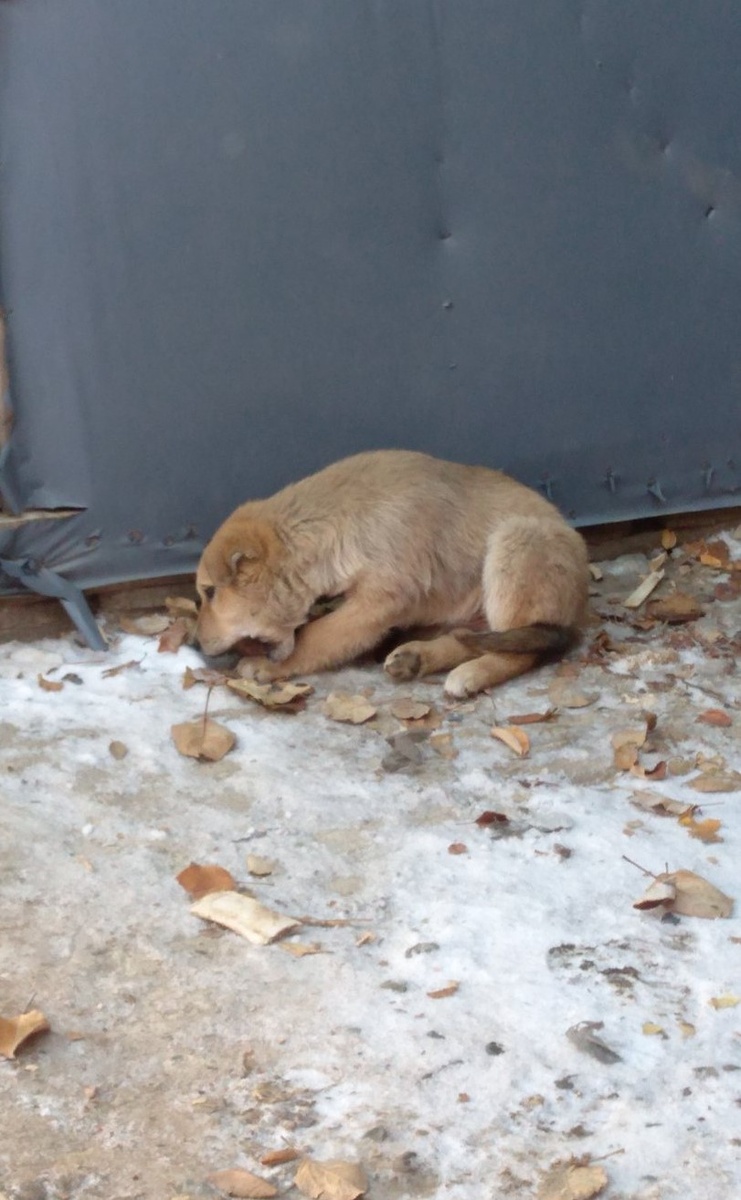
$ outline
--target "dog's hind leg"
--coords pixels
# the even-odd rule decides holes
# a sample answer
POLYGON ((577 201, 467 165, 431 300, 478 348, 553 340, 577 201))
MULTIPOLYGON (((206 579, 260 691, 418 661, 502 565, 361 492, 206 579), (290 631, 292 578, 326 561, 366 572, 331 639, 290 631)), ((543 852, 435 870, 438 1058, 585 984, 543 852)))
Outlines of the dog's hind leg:
POLYGON ((517 516, 501 522, 490 537, 482 576, 484 607, 491 633, 462 635, 462 646, 470 651, 466 659, 451 671, 445 682, 445 690, 449 695, 460 698, 500 684, 529 670, 545 659, 561 655, 578 640, 579 628, 585 617, 588 588, 588 570, 585 546, 581 536, 560 520, 545 521, 541 518, 517 516))

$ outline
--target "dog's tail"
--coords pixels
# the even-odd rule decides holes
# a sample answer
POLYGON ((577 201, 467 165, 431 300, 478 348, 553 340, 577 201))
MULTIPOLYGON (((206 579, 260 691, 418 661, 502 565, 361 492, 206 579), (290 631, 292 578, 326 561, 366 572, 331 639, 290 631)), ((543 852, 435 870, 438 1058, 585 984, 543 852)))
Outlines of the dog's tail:
POLYGON ((503 653, 536 655, 539 662, 548 662, 558 659, 576 646, 581 639, 581 632, 578 627, 541 622, 531 624, 504 631, 488 631, 480 633, 459 629, 454 630, 454 636, 467 649, 481 654, 490 653, 503 653))

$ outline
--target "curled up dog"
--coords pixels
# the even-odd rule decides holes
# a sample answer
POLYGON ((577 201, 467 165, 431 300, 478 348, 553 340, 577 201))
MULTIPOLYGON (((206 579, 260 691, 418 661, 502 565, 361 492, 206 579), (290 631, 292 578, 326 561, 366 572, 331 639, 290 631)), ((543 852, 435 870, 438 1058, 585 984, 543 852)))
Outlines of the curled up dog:
POLYGON ((559 657, 577 642, 586 612, 588 584, 587 554, 583 540, 544 497, 496 470, 450 463, 411 451, 378 450, 346 458, 266 499, 244 503, 222 524, 203 553, 196 575, 200 606, 197 637, 205 654, 217 655, 244 641, 259 654, 243 659, 239 671, 263 681, 305 675, 342 666, 377 646, 392 630, 435 629, 431 639, 405 641, 385 659, 386 672, 401 681, 446 671, 445 691, 454 698, 471 695, 523 673, 548 658, 559 657), (320 597, 341 597, 342 604, 312 621, 310 611, 320 597))

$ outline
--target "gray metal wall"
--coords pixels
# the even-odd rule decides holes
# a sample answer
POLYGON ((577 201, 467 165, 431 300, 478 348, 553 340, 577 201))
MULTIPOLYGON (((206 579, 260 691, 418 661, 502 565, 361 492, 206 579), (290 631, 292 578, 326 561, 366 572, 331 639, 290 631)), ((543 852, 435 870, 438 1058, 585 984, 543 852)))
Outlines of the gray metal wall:
POLYGON ((17 0, 0 4, 0 277, 8 321, 14 430, 5 468, 5 494, 24 506, 83 508, 72 520, 38 523, 2 538, 2 558, 34 557, 82 586, 191 569, 202 541, 234 505, 362 447, 402 445, 504 468, 546 490, 577 523, 737 503, 741 485, 741 23, 734 0, 87 0, 17 0))

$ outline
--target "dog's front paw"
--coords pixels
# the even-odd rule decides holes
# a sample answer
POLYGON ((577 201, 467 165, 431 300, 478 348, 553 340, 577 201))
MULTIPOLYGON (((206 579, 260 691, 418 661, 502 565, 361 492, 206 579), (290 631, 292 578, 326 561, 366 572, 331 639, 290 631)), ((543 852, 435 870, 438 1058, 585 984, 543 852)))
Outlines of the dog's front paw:
POLYGON ((384 663, 384 670, 394 679, 401 682, 409 681, 418 678, 422 672, 422 656, 416 643, 407 643, 398 647, 388 655, 384 663))
POLYGON ((266 657, 257 657, 252 656, 241 659, 237 666, 237 675, 241 678, 250 679, 260 683, 269 683, 286 676, 285 670, 281 671, 281 664, 275 663, 266 657))

